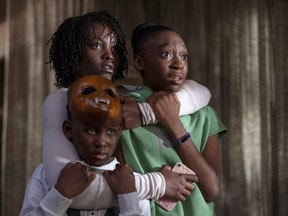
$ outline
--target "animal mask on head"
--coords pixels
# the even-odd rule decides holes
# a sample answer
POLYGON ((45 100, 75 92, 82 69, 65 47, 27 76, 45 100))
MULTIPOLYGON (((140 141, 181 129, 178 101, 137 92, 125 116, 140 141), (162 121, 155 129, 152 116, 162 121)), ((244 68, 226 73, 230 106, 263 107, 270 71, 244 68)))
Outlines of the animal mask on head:
POLYGON ((119 95, 113 83, 109 80, 101 76, 93 75, 88 75, 82 77, 74 82, 68 90, 67 95, 69 109, 72 116, 79 121, 88 124, 110 125, 121 124, 121 107, 120 102, 119 95))

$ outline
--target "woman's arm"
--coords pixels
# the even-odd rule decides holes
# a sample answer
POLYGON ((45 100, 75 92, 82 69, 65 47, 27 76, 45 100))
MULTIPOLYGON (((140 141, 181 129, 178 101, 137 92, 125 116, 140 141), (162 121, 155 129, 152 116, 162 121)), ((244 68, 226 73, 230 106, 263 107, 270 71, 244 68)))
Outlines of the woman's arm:
POLYGON ((179 116, 181 116, 194 113, 205 106, 208 105, 209 101, 210 101, 211 95, 210 91, 204 86, 192 80, 185 80, 185 81, 179 91, 174 94, 176 94, 181 105, 180 107, 179 116))
POLYGON ((20 216, 28 216, 51 215, 64 215, 67 210, 72 202, 72 200, 61 195, 54 187, 50 190, 50 188, 47 184, 45 173, 43 169, 43 164, 40 164, 34 171, 26 187, 22 208, 20 212, 20 216))
MULTIPOLYGON (((210 91, 204 86, 192 80, 185 80, 185 81, 179 91, 175 93, 181 105, 180 107, 179 116, 182 116, 187 114, 191 114, 197 111, 205 106, 209 103, 211 96, 210 91)), ((149 103, 137 103, 132 99, 128 97, 122 97, 122 105, 123 121, 123 125, 124 129, 130 129, 143 125, 156 124, 158 121, 154 112, 149 103)), ((127 90, 124 85, 120 87, 122 88, 118 88, 120 94, 124 94, 130 91, 136 90, 137 88, 133 88, 129 85, 127 90)))
POLYGON ((63 132, 62 127, 63 122, 67 119, 67 111, 66 107, 67 101, 66 95, 67 89, 59 89, 48 95, 43 104, 42 109, 42 117, 43 139, 43 159, 44 169, 47 176, 48 184, 53 187, 56 183, 59 175, 61 171, 65 166, 69 162, 75 163, 79 158, 77 153, 73 145, 65 136, 63 132))

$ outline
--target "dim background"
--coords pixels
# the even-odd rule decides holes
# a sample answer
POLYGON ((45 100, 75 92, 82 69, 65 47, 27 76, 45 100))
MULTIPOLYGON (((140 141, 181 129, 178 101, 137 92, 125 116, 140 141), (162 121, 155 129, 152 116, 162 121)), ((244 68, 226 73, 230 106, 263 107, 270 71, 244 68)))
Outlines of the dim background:
POLYGON ((136 85, 142 83, 137 72, 133 69, 130 40, 131 34, 134 27, 144 21, 155 21, 172 27, 183 37, 189 50, 189 77, 208 87, 212 94, 210 105, 214 107, 222 120, 229 130, 221 141, 223 157, 223 173, 221 194, 216 202, 217 215, 224 216, 288 216, 288 161, 288 89, 286 85, 288 80, 288 1, 282 0, 122 0, 0 0, 0 103, 1 155, 1 215, 6 216, 19 215, 23 199, 25 187, 34 169, 42 159, 41 107, 45 96, 54 89, 54 73, 47 64, 49 47, 45 45, 64 18, 102 9, 107 9, 120 20, 126 33, 129 56, 129 75, 125 82, 136 85))

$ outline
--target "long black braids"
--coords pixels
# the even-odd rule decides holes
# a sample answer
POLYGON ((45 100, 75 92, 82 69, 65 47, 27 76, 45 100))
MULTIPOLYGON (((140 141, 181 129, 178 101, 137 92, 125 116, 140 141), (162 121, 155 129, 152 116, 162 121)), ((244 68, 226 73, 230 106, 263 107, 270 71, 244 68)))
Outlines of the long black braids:
POLYGON ((59 88, 63 87, 66 88, 70 86, 76 79, 75 73, 77 72, 78 60, 83 54, 90 43, 89 34, 89 30, 94 21, 103 24, 109 28, 109 35, 114 34, 117 40, 116 47, 119 57, 119 65, 113 77, 113 80, 120 80, 125 78, 127 74, 128 66, 126 43, 126 40, 123 29, 118 20, 105 10, 88 13, 82 16, 71 17, 64 20, 62 24, 60 24, 57 30, 50 39, 47 44, 52 43, 49 52, 49 60, 50 66, 55 72, 56 81, 55 86, 59 88))

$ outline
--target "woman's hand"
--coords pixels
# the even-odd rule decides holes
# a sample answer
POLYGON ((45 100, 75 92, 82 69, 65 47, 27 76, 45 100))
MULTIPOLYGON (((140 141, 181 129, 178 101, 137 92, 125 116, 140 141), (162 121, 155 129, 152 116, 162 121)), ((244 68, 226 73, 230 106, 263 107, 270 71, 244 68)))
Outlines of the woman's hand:
POLYGON ((138 103, 131 98, 126 96, 121 96, 121 100, 122 118, 122 122, 123 130, 130 129, 132 129, 140 126, 142 122, 141 119, 141 113, 138 106, 138 103))

